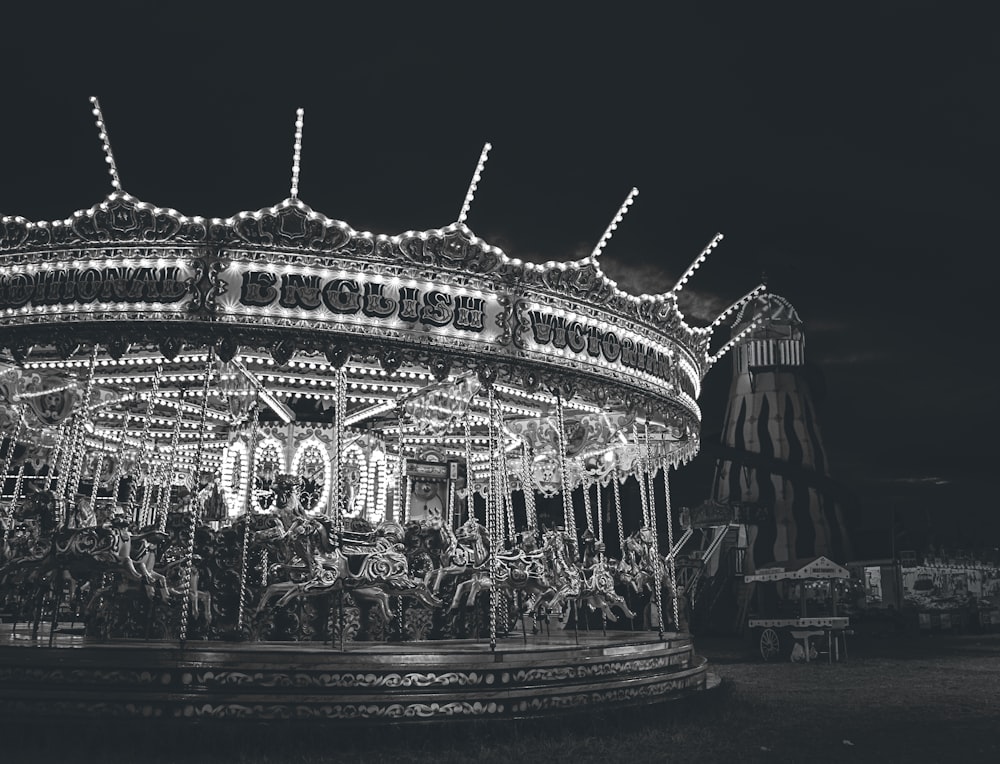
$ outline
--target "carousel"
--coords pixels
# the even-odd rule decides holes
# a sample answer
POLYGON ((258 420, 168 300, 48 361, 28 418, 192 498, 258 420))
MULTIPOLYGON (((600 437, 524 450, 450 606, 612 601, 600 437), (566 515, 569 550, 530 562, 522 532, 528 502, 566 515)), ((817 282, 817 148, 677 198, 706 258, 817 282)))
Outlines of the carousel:
POLYGON ((666 294, 633 296, 622 291, 601 270, 599 256, 636 195, 633 189, 590 256, 572 262, 524 263, 477 238, 465 222, 491 146, 485 147, 456 222, 442 228, 389 236, 359 231, 309 208, 297 195, 304 114, 296 115, 290 195, 277 205, 225 218, 191 217, 140 201, 123 191, 99 103, 91 99, 112 182, 112 192, 96 206, 50 223, 9 216, 0 219, 0 534, 0 712, 7 715, 423 721, 522 717, 679 698, 712 685, 712 674, 679 624, 669 475, 699 450, 701 378, 740 338, 712 351, 713 334, 760 286, 706 326, 689 326, 678 307, 678 293, 722 237, 717 235, 666 294))

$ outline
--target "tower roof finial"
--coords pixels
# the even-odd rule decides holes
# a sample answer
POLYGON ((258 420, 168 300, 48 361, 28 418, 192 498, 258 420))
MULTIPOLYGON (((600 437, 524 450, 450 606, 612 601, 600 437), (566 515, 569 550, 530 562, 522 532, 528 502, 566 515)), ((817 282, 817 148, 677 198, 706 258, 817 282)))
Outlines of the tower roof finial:
POLYGON ((488 158, 488 154, 492 147, 490 143, 486 142, 481 153, 480 157, 457 221, 459 223, 464 223, 467 218, 469 210, 479 183, 483 169, 488 158))
POLYGON ((295 133, 293 148, 293 159, 290 192, 290 199, 298 199, 298 188, 300 167, 302 132, 304 121, 304 108, 298 108, 296 112, 295 133))
POLYGON ((91 96, 90 101, 93 106, 92 112, 96 119, 95 123, 99 131, 99 137, 102 142, 105 155, 105 161, 109 166, 108 170, 112 180, 112 186, 115 191, 121 191, 122 188, 118 174, 101 108, 97 96, 91 96))
POLYGON ((611 222, 591 254, 591 258, 596 260, 599 256, 606 245, 610 240, 619 223, 621 222, 638 193, 638 189, 633 187, 616 215, 611 222))

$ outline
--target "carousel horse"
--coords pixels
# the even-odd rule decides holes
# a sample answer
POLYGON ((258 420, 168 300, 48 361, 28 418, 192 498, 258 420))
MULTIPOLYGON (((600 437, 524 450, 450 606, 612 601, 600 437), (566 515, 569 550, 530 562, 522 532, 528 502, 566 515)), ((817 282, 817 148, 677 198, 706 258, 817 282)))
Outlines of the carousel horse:
POLYGON ((34 553, 11 560, 0 569, 0 585, 7 586, 12 577, 18 576, 27 601, 33 601, 33 620, 37 629, 45 596, 51 592, 55 600, 53 604, 53 627, 58 613, 58 603, 67 592, 71 599, 86 591, 90 594, 81 610, 88 616, 109 588, 105 580, 106 574, 118 574, 119 590, 134 582, 142 586, 148 598, 152 601, 158 589, 163 602, 169 603, 177 591, 170 589, 164 576, 155 570, 157 550, 169 537, 152 525, 136 533, 131 532, 126 517, 118 515, 105 525, 79 528, 64 527, 51 530, 59 513, 51 492, 40 492, 21 509, 25 523, 35 523, 42 532, 34 547, 34 553))
POLYGON ((165 601, 171 593, 164 577, 154 570, 157 546, 167 540, 167 535, 150 526, 137 533, 131 533, 127 519, 122 516, 115 517, 107 526, 55 529, 57 510, 52 492, 40 492, 22 509, 21 514, 26 522, 34 518, 39 529, 38 538, 30 554, 10 561, 0 569, 0 582, 17 569, 28 569, 32 580, 39 583, 57 573, 69 575, 74 581, 97 578, 107 572, 117 572, 131 580, 144 582, 150 594, 158 586, 165 601))
POLYGON ((652 589, 656 578, 658 552, 655 548, 652 532, 649 528, 643 527, 627 537, 622 546, 622 559, 618 564, 616 573, 619 580, 637 594, 652 589))
POLYGON ((596 540, 588 529, 583 536, 584 546, 583 564, 583 586, 577 597, 578 603, 587 605, 592 611, 601 611, 606 619, 614 623, 619 619, 611 610, 616 607, 628 618, 634 618, 636 614, 629 608, 625 599, 615 591, 615 580, 612 567, 604 556, 605 547, 603 543, 596 540))
POLYGON ((148 526, 136 533, 130 532, 127 520, 122 519, 113 520, 109 527, 90 527, 78 529, 61 529, 53 535, 51 554, 42 567, 55 571, 63 571, 76 581, 101 579, 108 572, 119 573, 125 581, 142 583, 151 599, 158 592, 165 603, 180 593, 170 588, 165 577, 155 570, 158 549, 170 536, 153 526, 148 526))
POLYGON ((598 545, 592 534, 584 533, 584 540, 589 550, 585 552, 583 564, 576 562, 577 554, 574 539, 566 532, 555 530, 544 533, 546 545, 551 551, 551 561, 556 579, 561 583, 560 587, 550 603, 553 610, 567 602, 578 606, 586 605, 591 611, 601 611, 608 620, 616 623, 618 619, 611 608, 617 608, 630 619, 635 616, 621 595, 615 591, 615 582, 611 567, 603 558, 603 545, 598 545))
POLYGON ((424 578, 428 584, 432 574, 440 568, 442 556, 448 546, 448 534, 439 518, 428 520, 412 520, 406 524, 403 544, 405 553, 410 562, 411 574, 424 578))
POLYGON ((548 549, 535 549, 532 542, 530 550, 522 548, 497 554, 494 571, 490 570, 488 557, 478 566, 474 568, 471 576, 458 585, 449 609, 454 610, 465 604, 472 604, 481 591, 489 591, 494 588, 507 590, 511 593, 523 593, 528 599, 527 608, 536 619, 543 608, 550 607, 558 592, 553 579, 552 572, 547 564, 548 549))
POLYGON ((309 515, 300 505, 294 492, 286 489, 295 483, 277 480, 275 526, 256 533, 256 541, 270 545, 280 562, 270 568, 272 574, 284 573, 288 578, 271 584, 262 595, 255 612, 258 616, 277 598, 274 606, 281 607, 297 597, 347 591, 360 598, 372 600, 387 619, 395 617, 388 600, 390 596, 412 596, 431 607, 442 604, 428 589, 425 583, 409 575, 409 562, 403 552, 404 529, 398 523, 383 523, 370 534, 358 534, 342 547, 328 518, 309 515))
POLYGON ((489 556, 489 541, 485 527, 471 516, 457 531, 453 532, 446 522, 439 525, 445 548, 440 558, 441 564, 439 568, 428 572, 425 581, 435 594, 439 591, 445 576, 457 576, 467 574, 481 574, 489 556), (433 577, 434 583, 430 586, 430 582, 433 577))
POLYGON ((315 554, 313 558, 314 568, 284 566, 285 571, 292 576, 289 580, 273 583, 265 590, 255 611, 258 615, 276 598, 275 607, 282 607, 298 596, 312 596, 343 591, 349 592, 358 597, 374 601, 383 615, 388 619, 395 617, 389 603, 389 596, 412 596, 431 607, 438 607, 442 603, 428 589, 423 581, 413 578, 409 573, 409 562, 402 552, 391 550, 381 550, 361 555, 346 555, 337 548, 330 552, 315 554))
MULTIPOLYGON (((212 625, 212 597, 211 592, 200 587, 200 576, 199 569, 202 559, 200 555, 196 554, 191 557, 184 555, 175 555, 170 557, 163 566, 162 571, 166 581, 174 581, 177 586, 181 586, 185 563, 190 559, 191 560, 188 595, 191 602, 191 617, 197 617, 200 613, 204 618, 206 628, 212 625)), ((174 587, 169 590, 183 597, 183 591, 174 587)))
POLYGON ((4 536, 3 558, 5 563, 0 567, 0 587, 9 579, 15 577, 20 573, 33 573, 50 552, 52 536, 58 525, 58 512, 54 494, 48 490, 29 494, 11 514, 4 536))

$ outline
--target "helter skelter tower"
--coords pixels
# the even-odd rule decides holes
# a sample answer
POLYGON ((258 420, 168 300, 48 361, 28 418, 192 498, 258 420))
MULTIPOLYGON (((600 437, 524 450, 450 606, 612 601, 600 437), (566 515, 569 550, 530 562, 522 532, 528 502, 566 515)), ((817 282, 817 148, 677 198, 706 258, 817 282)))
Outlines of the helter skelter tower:
POLYGON ((733 349, 733 375, 713 488, 713 498, 720 503, 755 507, 747 533, 748 569, 771 562, 821 555, 842 561, 850 557, 850 546, 834 482, 829 478, 827 457, 808 381, 803 373, 805 360, 803 323, 789 301, 772 293, 763 293, 740 308, 733 326, 733 337, 740 337, 733 349))

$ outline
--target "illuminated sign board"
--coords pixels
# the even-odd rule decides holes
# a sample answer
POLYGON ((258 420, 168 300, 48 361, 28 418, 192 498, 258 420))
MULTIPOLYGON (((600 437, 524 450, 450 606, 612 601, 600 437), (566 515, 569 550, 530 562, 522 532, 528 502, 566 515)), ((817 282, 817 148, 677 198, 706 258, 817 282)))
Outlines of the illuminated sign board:
POLYGON ((609 322, 600 322, 566 311, 558 311, 540 306, 533 305, 519 312, 522 322, 528 322, 530 341, 525 345, 542 351, 552 348, 562 351, 562 355, 571 354, 581 360, 607 367, 621 366, 627 369, 646 373, 663 380, 672 380, 672 369, 675 362, 667 352, 665 345, 652 343, 617 322, 614 326, 609 322))
POLYGON ((326 324, 378 327, 412 333, 438 330, 481 342, 495 340, 501 332, 497 320, 503 310, 498 294, 445 285, 427 280, 379 276, 370 274, 294 266, 266 266, 237 262, 220 272, 220 279, 227 283, 227 290, 217 301, 219 311, 228 314, 299 318, 326 324))
POLYGON ((119 304, 177 303, 190 294, 188 281, 193 275, 191 268, 179 260, 165 265, 163 261, 139 260, 112 265, 99 261, 80 265, 79 261, 55 264, 51 267, 28 270, 10 270, 0 274, 0 309, 16 309, 57 305, 119 304))

